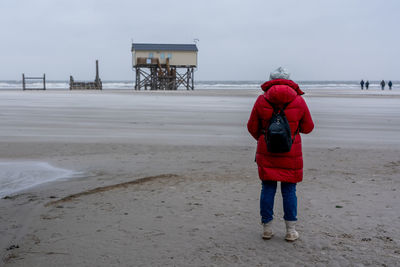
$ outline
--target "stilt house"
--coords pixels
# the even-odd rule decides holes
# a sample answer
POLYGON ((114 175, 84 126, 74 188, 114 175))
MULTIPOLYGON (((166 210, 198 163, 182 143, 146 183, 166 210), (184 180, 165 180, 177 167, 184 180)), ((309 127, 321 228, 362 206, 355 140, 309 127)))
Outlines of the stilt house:
POLYGON ((196 44, 160 44, 138 43, 133 43, 131 49, 133 61, 133 66, 136 75, 135 84, 135 90, 147 89, 154 90, 176 90, 181 86, 185 87, 188 90, 194 90, 194 68, 197 68, 197 56, 198 50, 196 44))

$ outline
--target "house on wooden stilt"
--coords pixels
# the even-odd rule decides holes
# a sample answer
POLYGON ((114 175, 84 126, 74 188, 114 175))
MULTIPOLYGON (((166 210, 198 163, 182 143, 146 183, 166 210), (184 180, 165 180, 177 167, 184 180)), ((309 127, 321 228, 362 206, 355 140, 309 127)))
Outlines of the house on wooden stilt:
POLYGON ((138 43, 132 43, 132 49, 131 47, 133 68, 135 72, 135 90, 147 89, 154 90, 176 90, 180 87, 186 88, 188 90, 194 90, 194 69, 197 68, 197 58, 198 50, 196 44, 160 44, 138 43))

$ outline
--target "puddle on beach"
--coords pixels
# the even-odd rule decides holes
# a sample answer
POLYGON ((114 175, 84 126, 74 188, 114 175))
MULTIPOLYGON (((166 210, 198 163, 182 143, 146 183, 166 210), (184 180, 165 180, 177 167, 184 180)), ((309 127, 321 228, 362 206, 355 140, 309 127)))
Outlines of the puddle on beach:
POLYGON ((37 185, 48 182, 53 181, 60 179, 70 178, 75 176, 79 173, 74 171, 55 167, 46 162, 37 162, 26 161, 22 162, 0 162, 0 198, 37 185))

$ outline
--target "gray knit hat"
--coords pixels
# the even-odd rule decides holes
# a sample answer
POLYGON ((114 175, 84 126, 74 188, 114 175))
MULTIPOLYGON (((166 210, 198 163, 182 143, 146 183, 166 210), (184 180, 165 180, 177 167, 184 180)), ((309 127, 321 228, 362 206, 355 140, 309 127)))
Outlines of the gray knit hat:
POLYGON ((289 80, 290 78, 290 74, 287 69, 286 69, 282 67, 277 68, 277 69, 270 73, 270 80, 279 79, 285 79, 289 80))

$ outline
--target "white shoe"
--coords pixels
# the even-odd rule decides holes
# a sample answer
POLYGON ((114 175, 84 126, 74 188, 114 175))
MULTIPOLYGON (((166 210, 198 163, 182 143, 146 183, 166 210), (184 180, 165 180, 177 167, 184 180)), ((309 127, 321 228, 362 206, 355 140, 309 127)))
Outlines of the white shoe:
POLYGON ((296 221, 285 221, 286 227, 287 232, 286 233, 285 240, 293 242, 292 241, 298 240, 297 239, 299 238, 299 234, 295 229, 296 221))
POLYGON ((271 221, 267 223, 263 223, 262 226, 263 224, 263 231, 262 238, 265 240, 271 239, 273 235, 272 228, 271 229, 272 223, 272 221, 271 221))

